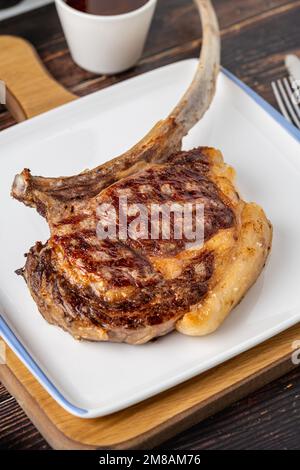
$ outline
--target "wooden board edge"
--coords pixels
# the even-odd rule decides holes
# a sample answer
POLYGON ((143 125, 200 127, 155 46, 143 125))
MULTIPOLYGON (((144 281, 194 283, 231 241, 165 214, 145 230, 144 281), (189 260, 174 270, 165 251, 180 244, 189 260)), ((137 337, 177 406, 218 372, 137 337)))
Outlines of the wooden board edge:
POLYGON ((8 35, 0 35, 0 78, 6 84, 7 94, 7 99, 6 106, 14 118, 19 122, 23 121, 47 111, 70 102, 78 98, 56 80, 52 76, 43 63, 33 45, 27 40, 18 36, 8 35), (16 65, 19 73, 14 73, 16 65))
MULTIPOLYGON (((287 354, 276 362, 271 364, 257 372, 229 387, 222 393, 217 394, 166 421, 160 425, 130 440, 124 441, 109 448, 112 450, 142 449, 146 450, 158 445, 190 427, 200 422, 246 396, 270 382, 282 376, 297 367, 291 362, 291 355, 287 354)), ((71 439, 58 429, 37 402, 30 394, 6 364, 0 367, 0 379, 9 392, 15 398, 29 418, 52 448, 58 450, 99 450, 107 449, 107 447, 95 446, 84 444, 71 439)))
POLYGON ((8 391, 16 400, 25 413, 53 449, 62 450, 95 450, 97 447, 83 445, 79 442, 76 442, 70 439, 57 428, 50 419, 45 412, 18 379, 7 365, 0 365, 0 380, 8 391))

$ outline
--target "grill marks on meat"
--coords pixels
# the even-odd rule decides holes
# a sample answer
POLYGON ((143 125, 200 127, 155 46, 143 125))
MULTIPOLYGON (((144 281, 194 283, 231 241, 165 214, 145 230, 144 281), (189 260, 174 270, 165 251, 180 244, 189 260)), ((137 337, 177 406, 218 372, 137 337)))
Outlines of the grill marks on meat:
MULTIPOLYGON (((63 320, 60 325, 71 330, 73 322, 103 329, 113 341, 130 340, 131 332, 136 331, 139 339, 150 329, 147 335, 156 336, 173 329, 177 320, 182 317, 189 308, 203 299, 208 291, 210 280, 214 272, 214 252, 206 249, 186 251, 186 239, 157 240, 109 239, 102 240, 97 237, 97 207, 103 203, 111 203, 117 210, 120 195, 126 195, 128 205, 142 203, 150 210, 151 204, 191 203, 200 202, 204 204, 205 240, 210 239, 218 230, 233 227, 235 223, 235 214, 210 176, 209 149, 200 148, 187 152, 180 152, 173 155, 163 164, 152 164, 133 175, 120 180, 92 198, 84 205, 64 202, 64 210, 57 211, 62 216, 51 225, 51 239, 43 247, 39 242, 28 254, 25 270, 25 276, 34 297, 55 304, 60 310, 63 320), (167 274, 163 268, 171 263, 175 265, 167 274)), ((44 305, 42 312, 47 312, 48 306, 44 305)), ((52 322, 52 317, 46 314, 47 319, 52 322)), ((132 223, 129 216, 128 224, 132 223)))
POLYGON ((182 272, 178 278, 171 280, 167 280, 155 272, 151 282, 136 290, 135 295, 126 299, 120 299, 116 301, 107 301, 104 295, 96 294, 91 285, 83 287, 71 282, 65 274, 57 271, 57 266, 53 258, 53 253, 49 246, 38 244, 29 253, 26 265, 26 271, 31 273, 29 281, 33 295, 40 297, 44 290, 51 289, 51 296, 57 304, 63 309, 66 322, 70 323, 75 320, 87 319, 94 324, 111 331, 116 328, 135 329, 156 325, 180 318, 189 306, 198 302, 206 294, 208 287, 208 283, 213 273, 214 258, 213 253, 205 251, 196 257, 192 261, 182 272))
MULTIPOLYGON (((127 244, 134 249, 146 253, 150 256, 173 256, 184 250, 187 243, 197 240, 188 240, 184 233, 180 239, 176 239, 174 229, 175 217, 171 214, 171 225, 167 240, 163 240, 162 233, 162 223, 160 227, 158 240, 151 238, 150 212, 154 204, 165 205, 170 208, 174 203, 182 207, 187 203, 193 204, 193 229, 195 229, 196 216, 195 209, 195 204, 204 204, 204 240, 208 240, 221 229, 230 228, 234 223, 234 213, 222 198, 219 190, 209 177, 209 161, 205 153, 205 149, 198 148, 187 152, 180 152, 171 156, 166 164, 153 166, 131 177, 124 179, 108 188, 102 195, 99 202, 111 204, 118 213, 119 198, 126 196, 128 205, 141 204, 147 207, 149 224, 146 228, 148 239, 139 240, 129 239, 127 244)), ((136 216, 135 212, 132 217, 128 217, 128 225, 136 216)))
MULTIPOLYGON (((175 328, 188 334, 200 334, 214 331, 233 307, 242 297, 258 275, 267 257, 271 241, 271 228, 261 209, 254 205, 244 203, 239 197, 233 184, 234 170, 225 165, 221 153, 211 148, 202 147, 188 152, 175 152, 163 162, 146 163, 135 172, 125 175, 119 180, 85 201, 73 202, 47 201, 47 217, 51 231, 51 237, 45 245, 38 243, 28 254, 25 267, 22 273, 41 312, 49 322, 60 326, 76 337, 93 340, 106 340, 140 344, 167 333, 175 328), (204 205, 204 246, 188 247, 186 238, 176 240, 172 226, 170 240, 141 239, 99 238, 97 232, 99 217, 98 207, 102 204, 111 204, 118 214, 119 196, 126 196, 128 208, 133 204, 143 204, 149 213, 152 204, 184 204, 190 201, 194 206, 198 201, 204 205), (228 285, 234 283, 232 292, 228 285)), ((130 214, 126 223, 130 226, 132 219, 130 214)))
POLYGON ((52 247, 62 249, 64 258, 68 260, 72 266, 77 266, 83 273, 93 275, 95 280, 105 280, 110 286, 117 287, 122 287, 129 286, 140 287, 153 284, 157 277, 153 271, 152 267, 148 260, 140 255, 129 247, 117 240, 99 240, 96 235, 96 231, 87 231, 64 236, 54 236, 52 239, 52 247))

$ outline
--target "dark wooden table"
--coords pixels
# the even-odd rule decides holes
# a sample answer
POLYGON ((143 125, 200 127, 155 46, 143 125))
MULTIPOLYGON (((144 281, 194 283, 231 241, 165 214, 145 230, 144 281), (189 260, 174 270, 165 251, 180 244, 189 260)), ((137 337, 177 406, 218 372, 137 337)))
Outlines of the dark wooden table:
MULTIPOLYGON (((191 0, 159 0, 158 7, 143 57, 138 66, 132 70, 121 75, 110 77, 93 75, 78 68, 72 61, 53 4, 0 23, 0 34, 20 35, 34 44, 46 66, 56 79, 75 94, 82 96, 148 70, 182 59, 197 56, 200 43, 199 23, 197 14, 191 0)), ((270 84, 271 80, 285 76, 283 60, 286 53, 296 53, 300 58, 300 0, 214 0, 222 32, 222 64, 253 88, 275 107, 275 103, 270 84)), ((170 449, 300 449, 300 368, 173 439, 161 447, 170 449)), ((23 412, 17 403, 0 383, 0 449, 49 449, 48 445, 23 412)), ((16 123, 4 108, 0 108, 0 130, 16 123)))

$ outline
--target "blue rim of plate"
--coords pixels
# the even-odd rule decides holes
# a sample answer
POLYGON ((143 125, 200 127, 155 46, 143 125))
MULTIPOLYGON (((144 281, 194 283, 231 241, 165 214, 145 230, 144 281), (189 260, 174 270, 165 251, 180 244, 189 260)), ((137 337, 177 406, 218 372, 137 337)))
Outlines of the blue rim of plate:
POLYGON ((82 417, 88 413, 88 410, 83 409, 76 406, 66 399, 53 383, 49 379, 19 340, 8 325, 1 314, 0 316, 0 335, 14 352, 22 361, 33 374, 41 384, 55 399, 59 403, 66 409, 67 409, 72 413, 82 417))
MULTIPOLYGON (((89 412, 88 410, 75 406, 68 400, 67 400, 47 376, 28 352, 0 314, 0 336, 6 341, 9 346, 16 354, 33 374, 39 382, 61 406, 73 414, 80 417, 85 417, 89 412)), ((283 117, 274 107, 267 102, 259 95, 229 71, 222 67, 222 73, 237 85, 261 107, 290 134, 298 141, 300 142, 300 131, 283 117)))
POLYGON ((291 123, 285 119, 283 115, 278 112, 275 108, 266 101, 258 94, 238 78, 229 71, 222 67, 222 72, 232 81, 236 84, 262 108, 277 122, 286 130, 298 141, 300 142, 300 130, 291 123))

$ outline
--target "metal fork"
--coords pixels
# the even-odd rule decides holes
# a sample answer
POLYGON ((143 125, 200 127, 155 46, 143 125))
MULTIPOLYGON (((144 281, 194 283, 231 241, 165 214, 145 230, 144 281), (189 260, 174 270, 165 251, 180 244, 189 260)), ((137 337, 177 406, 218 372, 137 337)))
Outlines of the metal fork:
POLYGON ((299 96, 299 86, 295 80, 291 77, 280 79, 271 83, 273 91, 279 107, 282 113, 287 120, 292 123, 300 129, 300 109, 298 101, 296 96, 299 96))

